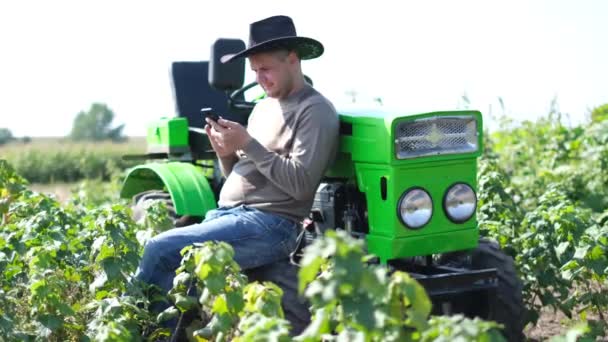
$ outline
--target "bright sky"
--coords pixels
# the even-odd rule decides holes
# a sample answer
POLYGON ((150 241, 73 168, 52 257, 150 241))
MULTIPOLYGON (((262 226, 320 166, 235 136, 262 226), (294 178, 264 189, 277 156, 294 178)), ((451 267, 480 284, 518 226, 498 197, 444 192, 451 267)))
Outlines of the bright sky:
POLYGON ((556 96, 561 111, 569 114, 571 122, 583 121, 591 108, 608 102, 608 1, 599 0, 475 1, 287 1, 112 1, 4 1, 0 3, 0 127, 9 127, 16 136, 58 136, 68 134, 74 116, 93 102, 105 102, 116 112, 118 122, 126 124, 126 134, 144 136, 147 123, 162 116, 173 116, 175 112, 169 77, 169 66, 172 61, 207 60, 211 44, 218 37, 247 39, 249 23, 276 14, 286 14, 294 19, 298 34, 319 39, 325 45, 325 53, 321 58, 303 63, 305 73, 313 78, 316 88, 328 96, 338 107, 347 101, 346 91, 357 91, 360 101, 380 96, 387 107, 401 107, 408 112, 462 108, 462 95, 467 94, 472 107, 486 114, 502 114, 497 98, 502 96, 508 115, 518 120, 545 115, 552 99, 556 96))

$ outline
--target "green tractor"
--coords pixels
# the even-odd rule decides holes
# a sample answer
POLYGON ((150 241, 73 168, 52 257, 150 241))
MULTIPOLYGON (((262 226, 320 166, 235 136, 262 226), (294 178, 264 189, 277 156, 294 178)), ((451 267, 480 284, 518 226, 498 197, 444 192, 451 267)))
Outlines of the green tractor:
MULTIPOLYGON (((340 120, 340 153, 318 187, 309 219, 303 224, 299 248, 328 229, 342 229, 354 236, 366 240, 368 252, 392 269, 407 271, 425 287, 432 300, 435 313, 444 314, 461 313, 499 322, 504 325, 504 334, 511 341, 523 340, 524 309, 521 296, 522 286, 514 268, 513 259, 503 253, 496 243, 480 238, 476 217, 476 187, 477 159, 482 151, 482 114, 477 111, 448 111, 421 113, 407 115, 362 109, 342 111, 338 108, 340 120)), ((245 60, 227 64, 219 63, 220 56, 244 49, 245 45, 241 40, 219 39, 212 45, 210 61, 172 63, 172 76, 178 116, 173 118, 163 118, 149 126, 147 133, 148 153, 138 157, 153 161, 135 167, 128 173, 121 192, 121 197, 134 199, 136 208, 146 201, 159 199, 167 202, 177 226, 200 222, 208 211, 214 208, 223 182, 216 158, 204 131, 204 118, 208 108, 228 119, 245 124, 256 101, 246 101, 244 94, 257 84, 251 83, 243 87, 245 60)), ((292 254, 297 259, 300 248, 292 254)))

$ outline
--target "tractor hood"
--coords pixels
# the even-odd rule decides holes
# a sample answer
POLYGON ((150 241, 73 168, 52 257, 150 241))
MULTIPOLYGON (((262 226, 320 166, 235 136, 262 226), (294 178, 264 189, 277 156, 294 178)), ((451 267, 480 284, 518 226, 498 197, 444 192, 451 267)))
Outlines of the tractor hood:
POLYGON ((441 111, 422 113, 406 114, 375 109, 371 110, 342 108, 339 112, 341 127, 340 153, 349 155, 351 161, 378 164, 396 164, 425 162, 439 159, 444 160, 468 158, 474 158, 480 155, 482 150, 482 117, 479 111, 441 111))

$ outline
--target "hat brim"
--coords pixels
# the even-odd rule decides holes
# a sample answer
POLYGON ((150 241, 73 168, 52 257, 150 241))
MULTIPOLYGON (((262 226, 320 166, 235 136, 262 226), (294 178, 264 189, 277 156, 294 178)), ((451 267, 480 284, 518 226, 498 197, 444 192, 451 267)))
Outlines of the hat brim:
POLYGON ((305 37, 291 36, 293 37, 283 37, 265 41, 256 45, 234 54, 228 54, 221 57, 220 60, 223 63, 228 63, 239 58, 247 57, 253 54, 282 48, 293 48, 298 52, 298 56, 303 60, 313 59, 322 55, 324 51, 323 45, 318 41, 314 39, 305 37))

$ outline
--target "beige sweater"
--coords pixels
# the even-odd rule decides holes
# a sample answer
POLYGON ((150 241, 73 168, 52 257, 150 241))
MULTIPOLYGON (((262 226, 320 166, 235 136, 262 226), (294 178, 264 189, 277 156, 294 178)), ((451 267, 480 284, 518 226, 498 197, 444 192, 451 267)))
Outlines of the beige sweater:
POLYGON ((247 129, 253 139, 243 150, 237 152, 238 160, 234 165, 229 161, 223 162, 223 171, 228 176, 220 194, 219 205, 232 207, 242 204, 289 218, 298 221, 307 216, 311 208, 315 192, 323 175, 337 153, 339 137, 339 120, 333 105, 324 97, 310 86, 306 85, 302 89, 283 100, 267 98, 258 103, 250 116, 247 129))

